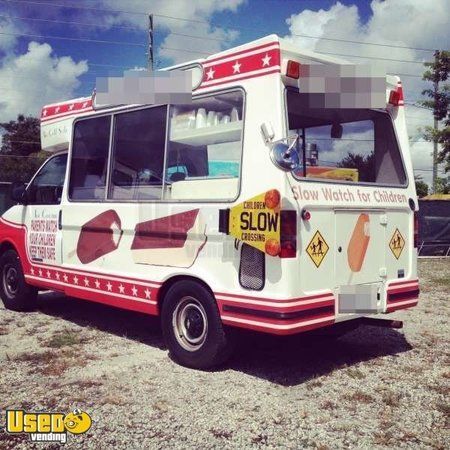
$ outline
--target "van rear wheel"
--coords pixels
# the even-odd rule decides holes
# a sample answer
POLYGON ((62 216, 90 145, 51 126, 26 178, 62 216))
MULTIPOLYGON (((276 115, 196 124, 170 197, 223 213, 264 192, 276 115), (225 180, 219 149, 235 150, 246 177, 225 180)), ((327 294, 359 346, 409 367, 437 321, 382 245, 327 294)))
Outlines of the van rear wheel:
POLYGON ((0 296, 6 308, 16 311, 30 311, 35 307, 37 295, 37 289, 27 284, 25 280, 20 260, 18 254, 13 250, 8 250, 0 256, 0 296))
POLYGON ((232 351, 232 340, 230 335, 223 327, 215 299, 208 289, 195 281, 185 280, 176 283, 169 289, 164 299, 162 309, 162 329, 165 342, 173 359, 181 365, 198 369, 208 369, 220 365, 229 357, 232 351))

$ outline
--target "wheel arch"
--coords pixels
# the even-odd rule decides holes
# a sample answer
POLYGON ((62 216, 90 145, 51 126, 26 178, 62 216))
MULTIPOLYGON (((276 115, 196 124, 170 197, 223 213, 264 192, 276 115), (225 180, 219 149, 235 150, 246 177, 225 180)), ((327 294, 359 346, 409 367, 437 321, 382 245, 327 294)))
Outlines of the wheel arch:
POLYGON ((10 241, 9 240, 5 240, 5 241, 0 242, 0 256, 1 256, 6 252, 9 250, 14 250, 17 254, 18 252, 18 251, 14 244, 10 241))
POLYGON ((160 315, 163 303, 166 295, 168 291, 172 286, 178 282, 183 281, 192 281, 198 283, 209 291, 217 304, 214 293, 210 286, 202 279, 195 276, 187 275, 176 275, 171 277, 164 281, 158 291, 157 298, 157 303, 159 315, 160 315))

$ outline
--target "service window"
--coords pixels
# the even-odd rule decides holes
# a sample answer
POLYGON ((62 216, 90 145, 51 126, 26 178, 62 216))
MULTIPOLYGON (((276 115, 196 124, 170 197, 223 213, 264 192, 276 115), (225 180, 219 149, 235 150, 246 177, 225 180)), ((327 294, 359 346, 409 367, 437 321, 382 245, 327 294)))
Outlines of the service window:
POLYGON ((69 199, 77 201, 101 201, 105 199, 110 134, 111 120, 111 116, 105 116, 80 120, 76 123, 74 129, 70 175, 69 192, 69 199))
POLYGON ((114 116, 114 132, 111 171, 111 180, 108 198, 116 200, 161 200, 163 182, 164 160, 166 132, 167 106, 160 106, 129 112, 121 113, 114 116))
POLYGON ((61 203, 61 196, 65 178, 67 162, 67 154, 60 154, 49 159, 36 175, 30 184, 27 189, 27 204, 32 205, 56 205, 61 203))
POLYGON ((165 182, 164 199, 175 201, 210 200, 232 200, 236 198, 239 192, 239 182, 241 169, 243 118, 243 95, 241 91, 237 91, 213 95, 195 100, 191 104, 170 106, 170 128, 164 177, 165 182))
POLYGON ((358 182, 382 185, 406 185, 406 176, 392 122, 388 113, 380 110, 358 109, 314 109, 306 108, 302 100, 302 96, 289 90, 287 95, 289 130, 291 134, 295 133, 299 135, 298 147, 301 159, 307 163, 293 173, 296 178, 309 178, 359 183, 358 182))

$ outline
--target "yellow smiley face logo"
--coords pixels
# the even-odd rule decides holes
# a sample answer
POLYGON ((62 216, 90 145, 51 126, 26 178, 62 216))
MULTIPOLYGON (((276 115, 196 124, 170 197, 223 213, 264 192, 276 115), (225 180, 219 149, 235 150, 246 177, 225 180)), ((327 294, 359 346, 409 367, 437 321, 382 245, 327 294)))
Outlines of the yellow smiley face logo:
POLYGON ((86 432, 90 429, 92 422, 90 415, 76 408, 73 412, 67 414, 64 419, 64 423, 65 427, 70 433, 75 434, 81 434, 86 432))

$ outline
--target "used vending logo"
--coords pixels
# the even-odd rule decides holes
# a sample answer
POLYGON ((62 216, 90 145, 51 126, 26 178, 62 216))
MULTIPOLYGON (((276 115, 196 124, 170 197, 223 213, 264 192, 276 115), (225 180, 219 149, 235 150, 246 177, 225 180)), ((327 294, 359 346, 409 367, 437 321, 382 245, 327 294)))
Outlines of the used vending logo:
POLYGON ((76 409, 68 414, 58 413, 30 413, 23 410, 6 410, 6 433, 15 434, 23 433, 28 434, 32 442, 58 442, 64 445, 67 441, 67 432, 74 434, 82 434, 87 432, 91 428, 92 420, 89 414, 79 409, 76 409))

